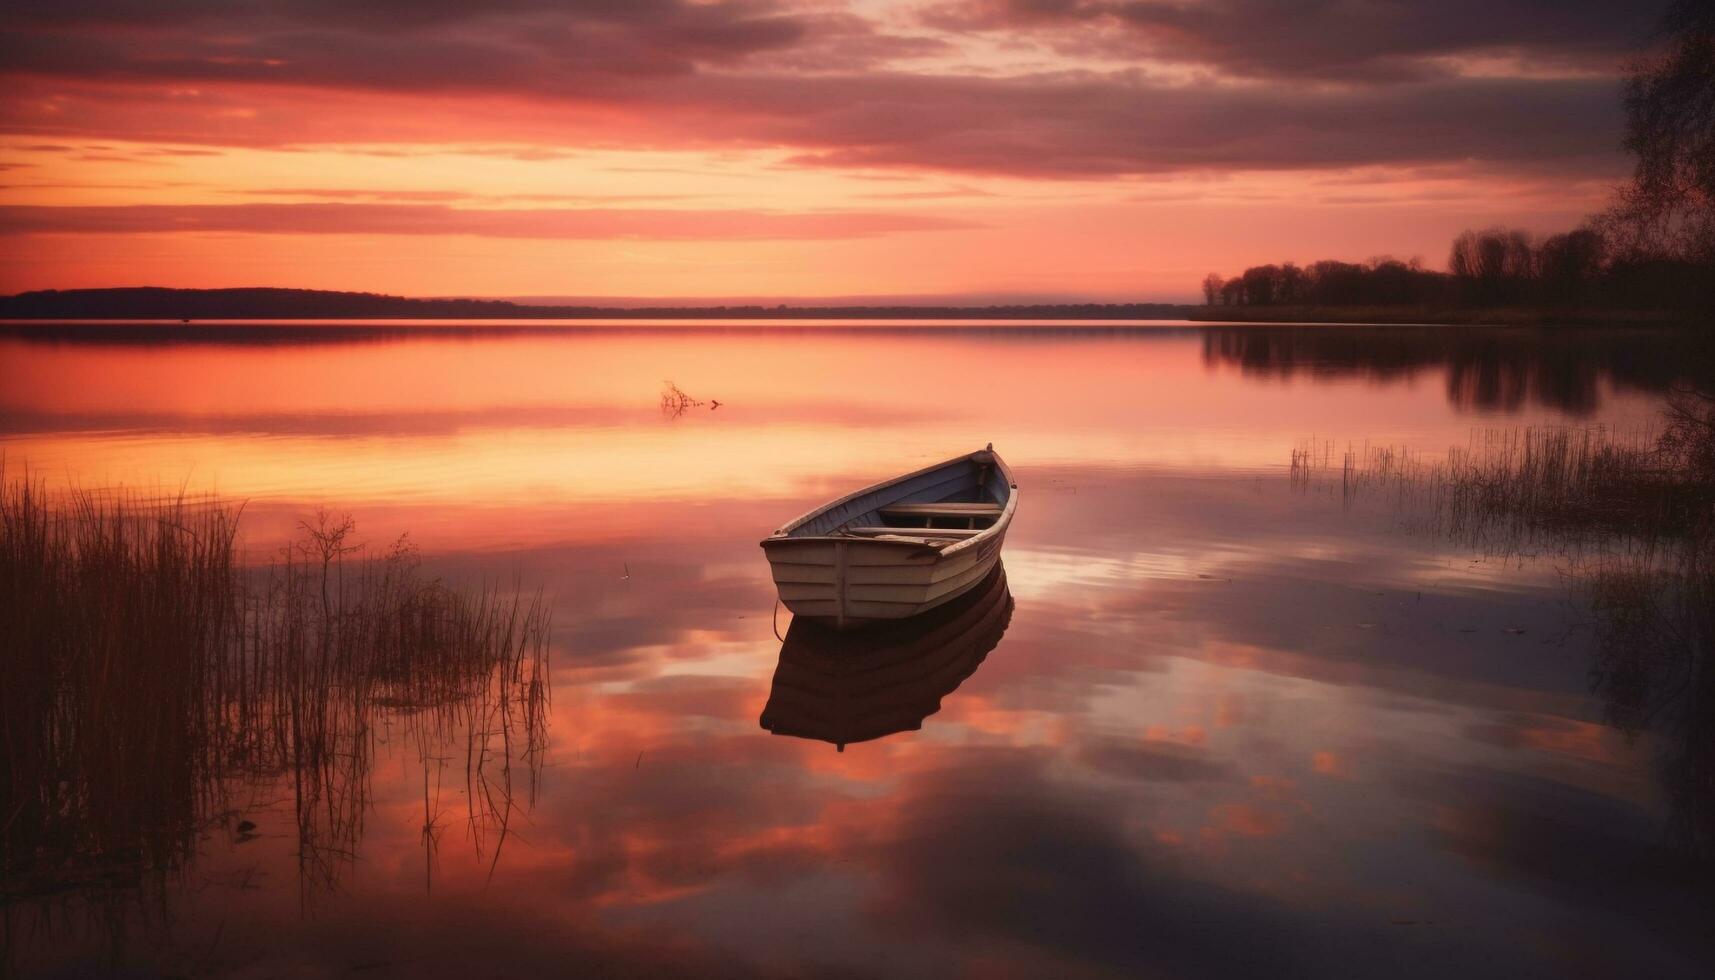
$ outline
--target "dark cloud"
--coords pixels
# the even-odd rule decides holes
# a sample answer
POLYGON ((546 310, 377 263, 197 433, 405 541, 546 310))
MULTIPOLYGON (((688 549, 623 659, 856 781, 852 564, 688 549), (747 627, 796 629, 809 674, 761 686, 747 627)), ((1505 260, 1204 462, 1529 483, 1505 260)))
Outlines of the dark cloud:
POLYGON ((12 71, 53 73, 68 70, 82 77, 192 78, 419 89, 553 88, 569 92, 606 75, 617 78, 683 74, 702 66, 734 64, 759 53, 831 48, 849 65, 861 55, 879 58, 925 50, 925 40, 882 35, 862 18, 824 12, 792 12, 766 0, 600 2, 569 4, 538 0, 509 0, 496 4, 411 3, 349 4, 302 0, 237 3, 174 0, 161 4, 117 2, 71 5, 29 2, 11 12, 12 25, 1 48, 12 71))
POLYGON ((100 32, 133 40, 204 38, 212 44, 266 44, 272 40, 341 34, 421 41, 436 31, 452 36, 507 37, 545 47, 566 42, 587 42, 583 55, 648 55, 659 61, 719 60, 797 43, 806 33, 812 18, 787 14, 768 0, 722 0, 710 4, 683 0, 598 0, 569 4, 548 0, 505 0, 477 5, 445 0, 401 0, 356 4, 324 0, 167 0, 161 3, 120 0, 73 4, 24 0, 9 9, 12 22, 39 36, 87 36, 100 32))
POLYGON ((929 200, 996 196, 991 192, 969 187, 960 187, 936 190, 866 193, 857 196, 874 200, 929 200))
POLYGON ((956 0, 929 9, 926 20, 942 29, 1031 33, 1063 49, 1139 55, 1205 67, 1229 76, 1388 81, 1445 72, 1430 60, 1507 55, 1539 68, 1613 71, 1630 50, 1642 42, 1664 5, 1590 0, 1460 0, 1432 4, 1365 0, 1356 2, 1249 0, 956 0))
POLYGON ((770 137, 811 148, 799 161, 857 166, 899 165, 1030 174, 1095 176, 1202 169, 1286 169, 1359 165, 1486 162, 1553 166, 1565 170, 1612 170, 1611 135, 1620 132, 1620 115, 1613 84, 1607 80, 1447 79, 1410 85, 1333 91, 1154 83, 1124 74, 995 79, 880 77, 816 81, 772 94, 735 80, 726 87, 737 96, 741 83, 753 88, 743 101, 777 108, 767 124, 770 137))
POLYGON ((967 223, 937 217, 846 212, 792 213, 741 211, 586 209, 459 209, 429 204, 296 203, 292 204, 76 206, 0 206, 0 234, 63 233, 131 234, 136 233, 208 232, 314 234, 457 235, 505 238, 701 240, 708 239, 789 240, 854 238, 906 231, 941 230, 970 227, 967 223))
POLYGON ((1230 766, 1214 760, 1205 749, 1168 742, 1144 742, 1116 739, 1100 739, 1087 742, 1080 750, 1080 760, 1093 769, 1125 779, 1153 782, 1184 782, 1226 780, 1235 776, 1230 766))
MULTIPOLYGON (((1616 174, 1621 114, 1613 82, 1603 79, 1447 79, 1378 88, 1292 90, 1212 84, 1162 85, 1129 73, 990 78, 869 73, 819 76, 710 75, 689 86, 665 79, 643 80, 599 94, 609 108, 626 112, 627 139, 652 145, 795 147, 798 165, 910 167, 1048 177, 1091 177, 1217 169, 1296 169, 1369 165, 1475 165, 1551 174, 1616 174)), ((164 106, 154 113, 102 104, 99 94, 86 103, 130 139, 272 145, 350 135, 264 106, 254 124, 227 116, 216 130, 203 121, 218 105, 164 106)), ((574 112, 573 100, 526 119, 483 119, 473 106, 471 122, 488 138, 546 139, 557 107, 574 112)), ((366 119, 360 124, 369 136, 388 133, 387 122, 366 119)), ((458 100, 445 100, 436 108, 456 112, 458 100)), ((539 80, 513 79, 524 92, 539 80)), ((214 79, 176 78, 187 85, 214 79)), ((64 122, 42 119, 44 129, 64 122)))
MULTIPOLYGON (((1715 902, 1707 888, 1708 866, 1665 845, 1655 815, 1636 803, 1535 776, 1474 767, 1406 772, 1397 779, 1399 790, 1443 809, 1432 834, 1432 843, 1498 879, 1552 895, 1566 907, 1587 907, 1602 925, 1603 957, 1637 975, 1672 975, 1693 963, 1707 963, 1715 952, 1715 943, 1705 925, 1715 913, 1715 902), (1618 939, 1631 931, 1648 936, 1648 942, 1624 944, 1618 939), (1654 963, 1638 954, 1647 949, 1654 963)), ((1616 972, 1598 968, 1591 975, 1616 972)))
MULTIPOLYGON (((480 976, 588 976, 623 980, 677 976, 733 978, 849 977, 855 975, 813 960, 782 957, 776 949, 763 953, 699 939, 686 931, 645 930, 612 925, 585 908, 570 907, 567 894, 514 893, 495 889, 475 895, 436 893, 437 901, 394 893, 366 894, 361 902, 350 900, 336 914, 288 916, 271 924, 260 939, 240 927, 200 963, 211 974, 250 973, 273 976, 329 977, 349 974, 441 978, 480 976)), ((111 963, 91 953, 86 960, 62 953, 70 963, 62 975, 93 976, 111 973, 111 963)), ((593 870, 594 861, 580 855, 579 870, 593 870)), ((156 970, 135 969, 130 975, 154 975, 156 970)), ((138 952, 132 959, 149 962, 149 952, 138 952)))
POLYGON ((1406 5, 1362 6, 1346 17, 1330 6, 1041 3, 979 9, 972 26, 1037 32, 1048 24, 1132 38, 1127 56, 1171 57, 1208 66, 1213 76, 1339 75, 1345 84, 1280 87, 1211 78, 1170 83, 1128 70, 1018 75, 901 72, 893 59, 934 52, 943 41, 887 32, 853 14, 752 3, 551 4, 526 0, 468 10, 450 5, 217 4, 180 1, 170 4, 25 5, 0 41, 0 60, 13 90, 0 107, 11 132, 244 145, 429 138, 422 107, 304 113, 306 88, 371 98, 437 96, 431 111, 467 138, 520 140, 537 144, 789 148, 797 165, 925 168, 1044 177, 1096 177, 1181 171, 1443 164, 1556 174, 1618 175, 1619 104, 1612 77, 1468 77, 1428 68, 1424 58, 1529 51, 1532 62, 1609 59, 1647 19, 1618 5, 1502 3, 1490 14, 1406 5), (532 111, 495 114, 492 98, 528 104, 532 111))
POLYGON ((1540 971, 1542 951, 1501 932, 1468 927, 1454 943, 1414 946, 1410 955, 1401 955, 1402 935, 1373 904, 1330 900, 1321 882, 1301 881, 1286 895, 1253 893, 1204 879, 1196 867, 1133 833, 1135 801, 1054 780, 1041 757, 1013 750, 965 752, 958 768, 925 772, 906 782, 892 834, 877 842, 872 860, 880 875, 880 893, 872 911, 881 921, 910 935, 950 938, 982 948, 1024 975, 1058 976, 1243 977, 1351 976, 1444 977, 1482 962, 1484 976, 1529 975, 1540 971))
POLYGON ((475 195, 462 191, 341 188, 260 188, 233 192, 249 196, 311 198, 318 198, 330 200, 376 200, 419 203, 430 202, 449 202, 469 199, 475 195))
POLYGON ((1279 943, 1281 926, 1266 906, 1168 873, 1124 834, 1121 801, 1086 792, 1073 799, 1049 782, 1042 761, 1020 752, 998 751, 966 757, 961 771, 929 773, 907 784, 897 834, 875 857, 883 882, 875 913, 897 927, 978 942, 1025 946, 1075 964, 1120 966, 1167 975, 1303 975, 1307 968, 1279 943))
POLYGON ((653 193, 616 194, 530 193, 508 193, 492 194, 461 190, 364 188, 320 188, 274 187, 237 190, 228 193, 250 197, 278 197, 320 199, 332 201, 378 201, 424 203, 439 203, 459 201, 502 203, 572 203, 589 205, 690 200, 709 195, 653 193))

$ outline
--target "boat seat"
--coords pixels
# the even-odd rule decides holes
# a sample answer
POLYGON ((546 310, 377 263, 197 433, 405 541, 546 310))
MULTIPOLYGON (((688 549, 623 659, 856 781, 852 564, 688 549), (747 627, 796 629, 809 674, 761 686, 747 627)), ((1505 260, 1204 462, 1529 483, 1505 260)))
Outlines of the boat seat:
POLYGON ((880 508, 879 513, 885 516, 914 517, 956 517, 960 518, 975 517, 998 517, 1003 513, 1003 506, 993 503, 947 503, 908 503, 888 505, 880 508))
POLYGON ((890 527, 880 526, 846 527, 843 532, 850 535, 871 537, 884 535, 914 537, 966 538, 975 536, 983 531, 970 529, 890 527))

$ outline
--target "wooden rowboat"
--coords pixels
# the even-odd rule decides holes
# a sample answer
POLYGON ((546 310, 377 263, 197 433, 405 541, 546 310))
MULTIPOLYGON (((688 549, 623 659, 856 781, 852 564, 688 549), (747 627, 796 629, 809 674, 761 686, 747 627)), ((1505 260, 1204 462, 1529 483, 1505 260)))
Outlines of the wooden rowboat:
POLYGON ((942 701, 975 671, 1001 640, 1011 618, 1013 603, 1001 562, 976 588, 922 616, 858 631, 837 631, 822 623, 802 618, 794 619, 785 636, 767 702, 760 718, 761 727, 775 734, 826 741, 838 747, 921 728, 925 719, 940 710, 942 701))
POLYGON ((912 617, 952 600, 984 580, 997 561, 1017 505, 1018 493, 1012 473, 991 446, 854 492, 822 506, 785 525, 762 541, 781 600, 795 616, 824 621, 840 629, 912 617))

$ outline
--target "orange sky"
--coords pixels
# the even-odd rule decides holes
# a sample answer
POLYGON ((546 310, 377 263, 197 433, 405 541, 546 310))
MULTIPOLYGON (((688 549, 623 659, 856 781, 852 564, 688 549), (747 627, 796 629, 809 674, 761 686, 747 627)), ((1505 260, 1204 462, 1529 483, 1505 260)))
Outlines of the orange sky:
POLYGON ((317 287, 429 295, 608 297, 886 297, 1191 299, 1203 274, 1267 261, 1419 256, 1437 268, 1457 230, 1495 223, 1564 228, 1599 206, 1626 166, 1618 151, 1617 68, 1653 13, 1595 4, 1455 1, 1430 14, 1376 2, 1289 13, 1259 0, 1211 0, 1182 7, 1059 0, 649 0, 632 4, 513 1, 491 9, 387 1, 349 9, 312 0, 59 4, 26 0, 9 11, 0 43, 0 291, 118 285, 317 287))

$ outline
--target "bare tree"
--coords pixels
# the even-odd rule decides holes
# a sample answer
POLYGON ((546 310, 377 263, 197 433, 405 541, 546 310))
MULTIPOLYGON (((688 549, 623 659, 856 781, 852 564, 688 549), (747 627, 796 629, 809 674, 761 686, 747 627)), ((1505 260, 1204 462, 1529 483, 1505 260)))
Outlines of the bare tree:
POLYGON ((1219 297, 1224 283, 1223 277, 1216 273, 1211 272, 1202 280, 1202 288, 1206 305, 1213 306, 1219 297))
POLYGON ((1292 262, 1286 262, 1280 268, 1277 300, 1283 303, 1292 304, 1304 302, 1307 282, 1305 271, 1292 262))
POLYGON ((1455 238, 1449 258, 1449 270, 1464 283, 1468 298, 1484 303, 1502 303, 1522 299, 1536 273, 1535 254, 1529 233, 1520 229, 1491 228, 1481 231, 1465 231, 1455 238))
POLYGON ((1271 305, 1277 301, 1277 290, 1281 269, 1273 264, 1246 269, 1242 275, 1247 303, 1253 305, 1271 305))
POLYGON ((1202 278, 1202 302, 1214 306, 1214 300, 1221 299, 1221 287, 1227 283, 1221 277, 1221 273, 1210 273, 1202 278))
POLYGON ((1569 302, 1585 298, 1604 273, 1606 245, 1601 233, 1591 228, 1581 228, 1570 232, 1552 235, 1542 241, 1538 248, 1535 265, 1546 298, 1551 302, 1569 302))
POLYGON ((1637 157, 1632 183, 1623 189, 1604 223, 1622 253, 1632 258, 1670 258, 1715 265, 1715 0, 1677 0, 1667 9, 1659 33, 1658 50, 1633 62, 1625 91, 1627 130, 1624 146, 1637 157))

